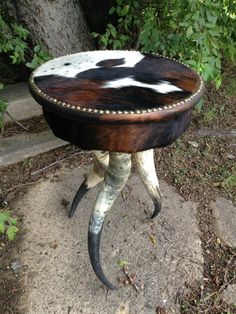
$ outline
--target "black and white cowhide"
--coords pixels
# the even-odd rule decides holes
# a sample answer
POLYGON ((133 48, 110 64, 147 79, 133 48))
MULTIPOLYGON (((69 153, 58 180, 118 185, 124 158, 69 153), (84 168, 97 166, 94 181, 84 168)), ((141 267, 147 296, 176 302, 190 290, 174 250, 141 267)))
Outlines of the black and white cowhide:
POLYGON ((89 108, 107 110, 139 110, 156 107, 161 107, 172 104, 185 99, 189 97, 196 92, 199 87, 199 79, 196 73, 182 64, 167 58, 159 56, 155 56, 134 51, 91 51, 60 57, 47 62, 38 68, 35 72, 33 76, 34 81, 40 89, 49 96, 72 105, 89 108))

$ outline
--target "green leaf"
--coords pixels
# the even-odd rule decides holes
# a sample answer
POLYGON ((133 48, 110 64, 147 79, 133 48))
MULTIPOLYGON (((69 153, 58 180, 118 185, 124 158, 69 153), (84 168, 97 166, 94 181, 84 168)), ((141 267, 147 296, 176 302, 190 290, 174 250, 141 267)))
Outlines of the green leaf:
POLYGON ((149 238, 153 244, 156 244, 157 242, 157 240, 155 236, 151 235, 149 235, 149 238))
POLYGON ((186 34, 187 38, 188 38, 192 35, 193 31, 192 26, 189 26, 187 29, 186 34))
POLYGON ((22 38, 20 39, 26 40, 29 34, 29 31, 22 26, 23 25, 12 24, 12 27, 16 35, 20 37, 18 38, 22 38))
POLYGON ((114 6, 110 8, 109 13, 110 15, 114 13, 115 11, 115 7, 114 6))
POLYGON ((17 232, 18 232, 19 229, 15 226, 10 226, 9 228, 8 226, 7 233, 6 231, 7 236, 10 241, 14 240, 15 237, 17 232))
POLYGON ((0 233, 4 233, 5 231, 5 224, 2 222, 0 222, 0 233))
POLYGON ((90 33, 92 37, 96 38, 100 35, 99 34, 95 32, 92 32, 90 33))
POLYGON ((115 38, 117 34, 117 32, 115 28, 112 24, 109 24, 107 25, 110 31, 111 35, 115 38))
POLYGON ((113 49, 121 49, 122 48, 122 44, 121 41, 116 39, 115 41, 114 39, 113 45, 113 49))
POLYGON ((206 13, 208 21, 214 24, 215 24, 218 18, 217 16, 211 13, 211 11, 207 10, 206 13))
POLYGON ((119 267, 123 267, 129 264, 130 263, 124 260, 119 259, 118 261, 117 259, 117 264, 119 267))
POLYGON ((15 218, 9 217, 8 222, 12 225, 16 225, 17 223, 17 218, 15 218))
POLYGON ((127 6, 124 6, 120 13, 121 16, 124 16, 128 14, 130 6, 129 8, 129 5, 125 5, 127 6))
POLYGON ((41 50, 41 47, 38 45, 36 45, 33 49, 34 52, 37 53, 41 50))
POLYGON ((229 189, 231 188, 235 188, 236 186, 236 175, 234 174, 231 175, 223 181, 223 185, 224 187, 229 189))
POLYGON ((221 59, 220 58, 216 58, 215 61, 216 67, 219 69, 221 69, 221 59))
MULTIPOLYGON (((117 15, 120 16, 121 8, 122 7, 118 5, 116 8, 117 15)), ((119 20, 118 19, 118 21, 119 21, 119 20)))
POLYGON ((101 44, 103 44, 105 48, 106 48, 108 44, 108 40, 107 37, 103 36, 101 36, 100 40, 101 44))
POLYGON ((4 86, 1 82, 0 85, 0 90, 3 89, 4 86))
POLYGON ((10 213, 8 212, 0 212, 0 223, 4 223, 7 222, 10 216, 10 213))

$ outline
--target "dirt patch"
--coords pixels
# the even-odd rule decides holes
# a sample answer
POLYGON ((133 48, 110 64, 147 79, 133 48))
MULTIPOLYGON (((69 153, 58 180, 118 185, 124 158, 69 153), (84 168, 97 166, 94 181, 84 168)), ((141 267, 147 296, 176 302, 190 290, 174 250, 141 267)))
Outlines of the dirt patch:
MULTIPOLYGON (((19 281, 18 273, 12 270, 11 266, 12 258, 17 254, 18 248, 20 241, 21 236, 19 234, 14 241, 8 241, 6 237, 2 235, 0 237, 0 266, 1 264, 0 271, 0 314, 8 314, 12 313, 19 314, 15 311, 15 307, 17 306, 19 298, 22 292, 22 287, 19 281)), ((20 224, 21 217, 18 217, 19 223, 18 221, 19 226, 20 224)))
POLYGON ((220 297, 221 292, 230 284, 236 283, 236 275, 235 271, 236 267, 236 251, 225 245, 224 245, 216 235, 212 223, 212 213, 209 204, 202 201, 198 209, 198 214, 199 226, 201 233, 202 247, 204 255, 204 275, 203 282, 199 283, 194 287, 189 287, 189 292, 187 296, 181 300, 182 313, 207 313, 211 314, 234 313, 236 307, 226 304, 220 297))
POLYGON ((87 153, 83 152, 77 148, 73 146, 68 145, 67 147, 59 148, 44 154, 34 157, 25 159, 25 160, 17 164, 4 167, 0 167, 0 175, 1 179, 0 186, 0 205, 5 206, 16 197, 20 193, 24 193, 28 187, 36 182, 41 179, 48 174, 60 168, 62 164, 62 162, 66 162, 68 167, 74 167, 84 165, 91 163, 91 156, 87 153))
POLYGON ((161 155, 157 150, 156 157, 157 170, 161 173, 161 177, 165 177, 170 182, 178 187, 181 194, 184 198, 196 201, 201 201, 203 197, 206 201, 213 198, 219 194, 226 196, 236 202, 236 198, 234 178, 236 171, 235 159, 231 159, 231 156, 236 156, 235 146, 233 146, 233 140, 230 138, 202 137, 197 137, 188 133, 178 140, 170 147, 162 149, 161 155))
POLYGON ((26 128, 26 130, 24 129, 19 125, 15 122, 9 122, 4 128, 1 135, 3 137, 8 137, 13 136, 17 134, 28 133, 37 133, 42 132, 48 130, 48 125, 43 117, 44 116, 39 116, 31 118, 19 122, 26 128))

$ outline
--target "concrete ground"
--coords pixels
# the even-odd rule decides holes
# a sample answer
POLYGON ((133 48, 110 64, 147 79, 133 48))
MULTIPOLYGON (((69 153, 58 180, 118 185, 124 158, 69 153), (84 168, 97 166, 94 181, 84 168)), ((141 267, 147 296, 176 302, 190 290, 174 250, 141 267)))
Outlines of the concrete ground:
MULTIPOLYGON (((38 116, 42 114, 42 109, 40 105, 32 98, 29 91, 28 84, 27 82, 22 82, 20 83, 12 84, 4 87, 3 90, 0 90, 0 98, 2 99, 6 99, 8 103, 7 111, 8 109, 8 111, 11 115, 12 116, 19 121, 21 120, 28 119, 34 116, 38 116)), ((3 120, 7 123, 11 121, 11 119, 6 115, 3 120)))
POLYGON ((26 159, 30 157, 36 156, 45 152, 47 152, 53 149, 67 145, 68 143, 58 138, 57 139, 49 129, 48 131, 44 131, 39 133, 31 133, 17 134, 13 136, 4 138, 0 138, 0 167, 9 165, 17 163, 26 159))
POLYGON ((203 271, 203 259, 196 215, 196 204, 186 201, 170 186, 161 181, 161 189, 163 197, 163 209, 159 216, 153 221, 147 218, 152 210, 152 203, 136 173, 132 174, 122 193, 118 198, 107 218, 103 233, 101 249, 102 263, 105 272, 110 281, 118 286, 118 290, 108 292, 95 276, 90 265, 87 249, 87 233, 89 216, 94 203, 98 187, 91 191, 82 201, 73 219, 68 219, 64 201, 71 201, 78 186, 83 180, 84 169, 74 170, 65 168, 30 189, 25 196, 14 203, 12 207, 25 217, 23 224, 24 233, 21 251, 19 257, 22 268, 20 276, 25 291, 20 300, 19 309, 26 314, 48 314, 52 313, 63 314, 71 313, 100 314, 122 313, 137 314, 154 314, 158 306, 168 309, 168 313, 179 313, 178 299, 186 290, 186 282, 191 284, 196 280, 201 280, 203 271), (118 278, 125 278, 122 268, 116 264, 119 259, 128 262, 128 271, 136 276, 136 282, 140 289, 138 293, 131 285, 125 285, 118 282, 118 278), (118 311, 122 304, 126 304, 129 312, 118 311))

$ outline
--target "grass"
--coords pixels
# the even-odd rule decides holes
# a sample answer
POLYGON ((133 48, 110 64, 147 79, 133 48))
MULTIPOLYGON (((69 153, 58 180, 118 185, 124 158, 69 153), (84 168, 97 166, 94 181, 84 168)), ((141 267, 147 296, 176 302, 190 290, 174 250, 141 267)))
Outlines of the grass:
POLYGON ((166 177, 180 189, 182 190, 186 197, 190 197, 195 200, 199 200, 202 196, 209 197, 218 193, 222 193, 236 202, 236 192, 235 188, 236 170, 235 160, 228 159, 228 156, 234 154, 234 150, 231 144, 231 140, 213 137, 202 137, 196 138, 189 134, 186 134, 174 144, 170 147, 164 149, 161 157, 158 153, 156 157, 157 159, 158 169, 161 169, 162 174, 166 177), (199 145, 195 147, 190 144, 188 144, 194 140, 199 145))

